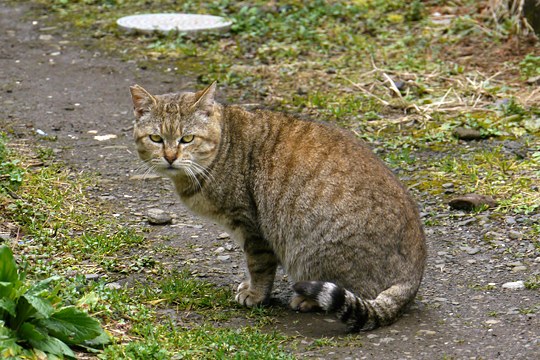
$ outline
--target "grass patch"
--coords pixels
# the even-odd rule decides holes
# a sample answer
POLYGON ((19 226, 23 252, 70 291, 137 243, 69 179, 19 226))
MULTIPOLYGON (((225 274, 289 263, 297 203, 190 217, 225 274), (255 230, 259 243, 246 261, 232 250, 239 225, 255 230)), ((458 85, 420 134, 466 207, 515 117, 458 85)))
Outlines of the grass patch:
POLYGON ((540 180, 540 175, 538 171, 540 164, 535 156, 525 159, 519 159, 514 155, 503 151, 501 147, 496 148, 473 152, 460 152, 445 156, 432 161, 427 169, 421 172, 427 172, 426 177, 430 176, 430 180, 419 183, 418 188, 434 195, 440 195, 444 191, 442 184, 450 182, 462 193, 479 193, 492 196, 499 201, 498 210, 502 212, 511 212, 529 214, 537 211, 540 207, 540 193, 535 186, 540 180))
POLYGON ((145 341, 134 341, 124 346, 120 345, 108 347, 102 355, 103 359, 166 359, 177 358, 202 359, 295 359, 292 355, 281 348, 288 342, 287 338, 277 333, 269 333, 248 327, 243 327, 236 329, 221 329, 208 326, 203 326, 193 329, 182 329, 170 324, 156 326, 151 326, 138 329, 145 341))

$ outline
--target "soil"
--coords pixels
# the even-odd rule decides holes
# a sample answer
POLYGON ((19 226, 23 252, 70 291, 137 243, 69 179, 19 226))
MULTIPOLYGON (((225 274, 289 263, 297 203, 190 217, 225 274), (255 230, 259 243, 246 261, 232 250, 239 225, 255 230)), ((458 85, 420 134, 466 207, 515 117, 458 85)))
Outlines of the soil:
MULTIPOLYGON (((235 287, 243 278, 244 266, 242 252, 223 234, 223 230, 188 213, 179 202, 167 180, 151 176, 141 180, 145 171, 136 155, 131 135, 132 123, 131 103, 128 86, 138 83, 156 93, 198 88, 196 79, 178 77, 160 69, 140 69, 135 61, 125 61, 100 53, 95 40, 74 38, 45 23, 45 18, 29 18, 27 5, 2 2, 0 6, 0 128, 12 128, 15 136, 27 136, 30 130, 34 135, 29 140, 52 148, 60 160, 78 172, 96 175, 98 186, 88 189, 91 196, 106 202, 111 216, 118 217, 129 226, 142 226, 148 229, 144 252, 168 266, 180 268, 189 264, 195 275, 221 286, 235 287), (173 224, 160 226, 150 226, 143 215, 150 208, 159 208, 173 215, 173 224), (95 135, 116 135, 110 140, 97 141, 95 135), (175 249, 175 253, 159 251, 165 246, 175 249)), ((540 290, 509 290, 502 287, 504 283, 524 280, 540 272, 540 255, 533 239, 525 235, 531 223, 540 220, 538 215, 496 217, 487 212, 476 215, 449 209, 437 214, 437 225, 426 226, 429 254, 425 277, 414 306, 396 324, 352 337, 345 333, 345 328, 329 314, 298 314, 286 308, 287 298, 291 293, 283 273, 277 277, 275 295, 271 306, 277 309, 274 323, 267 325, 268 331, 276 329, 298 337, 302 346, 292 350, 298 357, 333 359, 433 359, 437 358, 534 359, 540 352, 540 290), (333 337, 331 346, 308 346, 321 337, 333 337)), ((429 213, 441 199, 416 194, 424 213, 429 213)), ((494 146, 484 142, 471 142, 470 147, 494 146)), ((233 319, 239 325, 248 324, 252 319, 233 319)), ((181 323, 183 314, 175 314, 181 323)), ((130 279, 119 278, 122 284, 130 279)))

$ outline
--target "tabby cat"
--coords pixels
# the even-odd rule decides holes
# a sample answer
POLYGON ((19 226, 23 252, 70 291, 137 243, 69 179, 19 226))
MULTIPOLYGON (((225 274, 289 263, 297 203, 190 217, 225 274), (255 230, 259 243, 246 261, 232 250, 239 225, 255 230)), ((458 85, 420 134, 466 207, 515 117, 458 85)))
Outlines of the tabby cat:
POLYGON ((222 105, 215 101, 216 84, 201 91, 152 95, 137 84, 130 88, 136 117, 134 134, 140 158, 158 172, 171 178, 182 202, 194 212, 220 224, 230 232, 244 251, 250 278, 239 285, 236 296, 238 302, 249 307, 266 302, 270 296, 277 266, 281 265, 293 281, 295 294, 291 302, 292 308, 301 311, 325 310, 336 313, 351 331, 368 330, 394 322, 415 296, 423 275, 426 253, 425 239, 416 204, 389 169, 361 142, 349 133, 336 127, 312 121, 301 120, 282 113, 260 110, 250 112, 238 106, 222 105))

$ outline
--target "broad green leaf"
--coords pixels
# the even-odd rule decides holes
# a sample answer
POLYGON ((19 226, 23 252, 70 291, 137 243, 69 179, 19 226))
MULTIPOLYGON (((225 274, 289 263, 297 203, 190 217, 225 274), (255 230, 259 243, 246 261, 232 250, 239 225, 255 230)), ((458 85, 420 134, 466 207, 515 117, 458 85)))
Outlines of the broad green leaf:
POLYGON ((38 329, 32 324, 27 322, 22 324, 19 330, 19 337, 24 338, 30 345, 36 349, 41 350, 49 354, 55 355, 61 357, 64 355, 75 358, 75 354, 73 352, 65 343, 58 339, 50 336, 46 334, 43 330, 38 329))
POLYGON ((92 307, 96 305, 99 301, 100 299, 98 295, 94 292, 90 292, 86 294, 83 297, 77 301, 76 305, 79 306, 84 306, 86 305, 92 307))
POLYGON ((110 341, 110 337, 105 331, 101 331, 103 332, 98 336, 90 340, 84 342, 84 347, 91 350, 94 350, 94 348, 98 347, 98 348, 109 343, 110 341))
POLYGON ((27 301, 35 310, 38 313, 42 316, 46 318, 50 316, 54 311, 53 307, 48 300, 41 297, 35 296, 28 293, 27 293, 23 295, 23 298, 27 300, 27 301))
POLYGON ((5 245, 0 245, 0 282, 7 282, 16 283, 19 279, 17 271, 17 266, 11 250, 10 248, 5 245))
POLYGON ((49 289, 49 284, 54 281, 60 280, 62 278, 59 276, 53 276, 46 279, 40 281, 34 284, 28 289, 28 293, 32 295, 39 295, 44 291, 49 289))
POLYGON ((0 310, 3 310, 10 314, 11 316, 15 317, 16 315, 16 305, 14 301, 8 298, 0 298, 0 310))
POLYGON ((19 358, 18 355, 23 354, 24 350, 21 346, 17 344, 17 338, 3 338, 0 334, 0 359, 19 358))
POLYGON ((102 335, 103 331, 98 321, 90 316, 86 313, 74 307, 70 306, 71 307, 65 307, 52 314, 49 318, 42 319, 38 322, 48 329, 49 333, 59 339, 68 344, 80 344, 84 342, 95 338, 102 335))
POLYGON ((0 298, 11 298, 13 291, 12 293, 13 285, 15 284, 8 282, 0 282, 0 298))
POLYGON ((43 340, 45 339, 47 334, 40 330, 36 329, 35 325, 29 322, 24 322, 19 328, 17 332, 19 339, 26 341, 26 342, 43 340))

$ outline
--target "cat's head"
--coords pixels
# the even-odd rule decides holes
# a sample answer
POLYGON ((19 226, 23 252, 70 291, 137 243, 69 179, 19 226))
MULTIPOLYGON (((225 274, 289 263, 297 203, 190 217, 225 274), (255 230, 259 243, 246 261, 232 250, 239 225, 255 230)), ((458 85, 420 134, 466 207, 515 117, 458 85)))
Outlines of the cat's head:
POLYGON ((183 177, 194 178, 199 174, 205 174, 207 168, 213 161, 217 153, 221 136, 220 115, 219 106, 214 100, 216 86, 215 82, 208 87, 196 93, 188 92, 154 95, 137 85, 130 87, 136 120, 134 128, 134 136, 140 158, 156 171, 170 177, 183 177))

